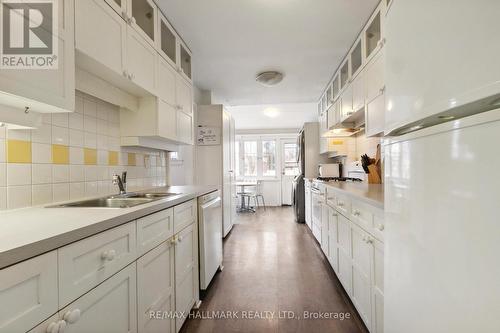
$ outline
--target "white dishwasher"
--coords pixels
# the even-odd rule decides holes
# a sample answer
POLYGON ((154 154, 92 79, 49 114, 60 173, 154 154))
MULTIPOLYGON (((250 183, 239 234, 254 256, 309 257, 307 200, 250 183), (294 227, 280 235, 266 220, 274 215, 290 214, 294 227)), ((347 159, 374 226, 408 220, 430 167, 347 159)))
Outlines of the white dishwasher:
POLYGON ((223 251, 222 228, 222 203, 219 191, 215 191, 198 198, 199 226, 199 259, 200 268, 199 272, 200 278, 200 290, 206 290, 212 279, 219 268, 222 268, 223 251))

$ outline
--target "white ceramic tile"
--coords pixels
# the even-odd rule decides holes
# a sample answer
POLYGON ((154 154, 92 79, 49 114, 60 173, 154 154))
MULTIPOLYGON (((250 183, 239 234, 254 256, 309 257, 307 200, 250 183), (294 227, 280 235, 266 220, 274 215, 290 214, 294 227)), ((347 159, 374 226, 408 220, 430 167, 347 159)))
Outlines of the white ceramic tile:
POLYGON ((85 132, 84 137, 84 146, 87 148, 97 149, 97 135, 94 133, 85 132))
POLYGON ((64 127, 68 127, 68 113, 55 113, 53 114, 52 115, 52 124, 56 126, 64 127))
POLYGON ((52 125, 52 143, 54 144, 65 145, 69 145, 69 129, 67 128, 52 125))
POLYGON ((119 164, 122 166, 127 166, 128 164, 128 153, 120 152, 119 155, 119 164))
POLYGON ((85 113, 84 112, 84 102, 82 97, 80 96, 76 96, 75 99, 75 112, 81 114, 85 113))
POLYGON ((48 113, 43 113, 42 116, 42 123, 47 124, 52 124, 52 114, 48 113))
POLYGON ((84 113, 86 116, 90 116, 95 118, 97 114, 97 103, 88 99, 85 98, 83 101, 83 105, 84 113))
POLYGON ((119 123, 120 121, 120 116, 118 108, 113 108, 115 107, 108 109, 108 121, 114 123, 119 123))
POLYGON ((0 210, 5 210, 7 207, 7 188, 5 187, 0 187, 0 210))
POLYGON ((31 185, 31 175, 32 171, 31 170, 32 164, 18 164, 8 163, 7 166, 7 186, 26 185, 31 185))
POLYGON ((81 183, 70 183, 70 198, 71 200, 76 199, 83 198, 85 194, 85 183, 83 182, 79 182, 81 183))
POLYGON ((2 139, 0 139, 0 163, 6 162, 6 140, 2 139))
POLYGON ((97 135, 97 149, 108 150, 108 137, 104 135, 97 135))
POLYGON ((32 143, 32 163, 52 163, 52 147, 50 144, 38 143, 32 143))
POLYGON ((66 201, 70 199, 69 190, 69 183, 61 183, 57 184, 53 184, 52 189, 53 187, 53 202, 55 202, 66 201))
POLYGON ((114 137, 120 137, 120 129, 119 124, 112 123, 108 123, 108 135, 114 137))
POLYGON ((33 185, 32 188, 32 205, 41 205, 51 203, 53 199, 53 189, 51 184, 47 184, 45 185, 33 185))
POLYGON ((73 129, 82 130, 83 130, 84 126, 83 115, 79 113, 72 113, 70 114, 69 115, 69 128, 73 129))
POLYGON ((52 175, 53 183, 65 183, 69 182, 69 165, 53 165, 52 171, 52 175))
POLYGON ((84 118, 84 130, 85 132, 96 133, 97 129, 97 118, 92 117, 85 115, 84 118))
POLYGON ((13 140, 31 141, 31 130, 25 129, 21 130, 7 129, 7 138, 13 140))
POLYGON ((86 182, 85 185, 85 196, 88 197, 97 196, 98 194, 98 185, 97 181, 93 181, 95 182, 86 182))
POLYGON ((32 192, 32 185, 25 185, 23 186, 9 186, 7 189, 7 208, 12 209, 21 208, 31 206, 32 200, 31 202, 32 192))
POLYGON ((0 163, 0 187, 6 186, 7 184, 7 168, 5 163, 0 163))
POLYGON ((97 166, 85 166, 85 180, 86 182, 97 181, 98 178, 97 173, 97 166))
POLYGON ((50 144, 52 139, 51 132, 52 128, 50 124, 43 124, 43 123, 35 129, 31 131, 32 142, 43 143, 45 143, 50 144))
POLYGON ((111 108, 105 103, 98 103, 97 106, 97 115, 96 115, 98 119, 105 120, 107 121, 108 119, 108 110, 111 108))
POLYGON ((97 167, 98 171, 98 180, 102 181, 109 180, 111 179, 109 173, 109 168, 106 166, 99 166, 97 167))
POLYGON ((109 193, 109 189, 108 182, 106 181, 98 181, 98 194, 101 195, 105 195, 109 193))
POLYGON ((32 164, 32 184, 48 184, 52 183, 52 164, 32 164))
POLYGON ((85 166, 81 165, 71 165, 70 168, 70 182, 81 182, 85 181, 85 166))
POLYGON ((108 123, 107 121, 98 119, 97 122, 97 131, 96 129, 97 134, 106 135, 108 135, 108 123))
POLYGON ((69 145, 73 147, 84 147, 84 132, 80 130, 70 129, 69 132, 69 141, 70 141, 69 145))
POLYGON ((110 137, 108 135, 108 150, 115 151, 119 151, 120 149, 120 138, 110 137))
POLYGON ((108 163, 108 151, 106 150, 98 150, 97 153, 97 164, 100 165, 107 165, 108 163))
POLYGON ((84 164, 84 157, 83 148, 75 147, 69 147, 69 150, 70 164, 84 164))

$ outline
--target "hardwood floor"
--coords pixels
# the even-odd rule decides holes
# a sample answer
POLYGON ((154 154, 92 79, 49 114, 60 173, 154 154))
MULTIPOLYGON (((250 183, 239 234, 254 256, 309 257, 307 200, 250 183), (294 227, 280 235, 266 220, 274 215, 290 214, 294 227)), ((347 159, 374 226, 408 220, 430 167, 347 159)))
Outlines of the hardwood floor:
POLYGON ((216 275, 199 310, 193 313, 194 317, 205 317, 205 319, 195 318, 188 319, 183 327, 181 332, 323 332, 350 333, 367 332, 330 266, 306 225, 294 223, 292 208, 279 207, 241 215, 238 223, 226 239, 224 247, 224 270, 216 275), (304 311, 350 315, 350 319, 303 319, 304 311), (288 314, 281 311, 291 311, 295 318, 278 318, 288 314), (232 311, 230 315, 226 312, 226 319, 218 311, 232 311))

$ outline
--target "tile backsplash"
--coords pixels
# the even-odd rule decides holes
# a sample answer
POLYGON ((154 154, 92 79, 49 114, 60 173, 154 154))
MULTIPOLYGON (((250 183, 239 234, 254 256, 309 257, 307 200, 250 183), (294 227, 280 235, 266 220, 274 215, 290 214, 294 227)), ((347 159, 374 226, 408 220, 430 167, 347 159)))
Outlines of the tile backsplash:
POLYGON ((76 102, 76 113, 43 114, 43 125, 33 130, 16 130, 0 127, 0 210, 19 208, 95 196, 117 193, 117 186, 112 184, 112 175, 126 170, 128 174, 128 190, 131 191, 167 185, 167 153, 163 151, 143 149, 120 148, 120 123, 119 108, 90 96, 77 93, 76 102))

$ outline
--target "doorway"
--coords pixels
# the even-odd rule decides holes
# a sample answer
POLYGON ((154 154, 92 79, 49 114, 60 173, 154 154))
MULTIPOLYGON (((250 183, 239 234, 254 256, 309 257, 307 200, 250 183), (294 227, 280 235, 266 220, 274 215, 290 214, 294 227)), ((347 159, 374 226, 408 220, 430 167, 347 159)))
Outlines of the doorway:
POLYGON ((296 140, 292 139, 282 139, 280 140, 282 168, 281 177, 281 205, 292 205, 293 202, 292 197, 292 182, 295 177, 299 174, 299 169, 297 161, 297 144, 296 140))

